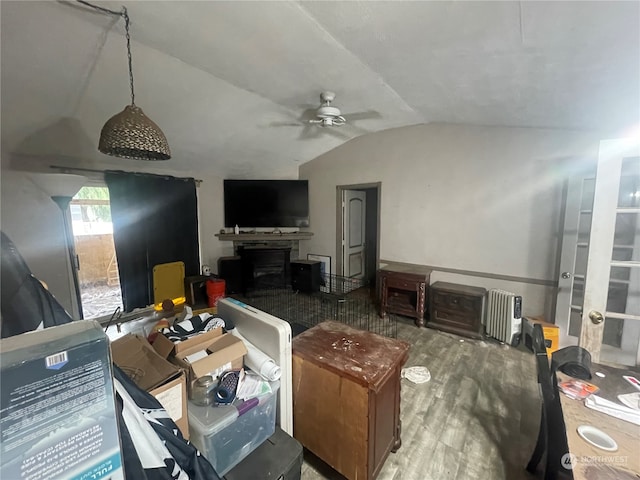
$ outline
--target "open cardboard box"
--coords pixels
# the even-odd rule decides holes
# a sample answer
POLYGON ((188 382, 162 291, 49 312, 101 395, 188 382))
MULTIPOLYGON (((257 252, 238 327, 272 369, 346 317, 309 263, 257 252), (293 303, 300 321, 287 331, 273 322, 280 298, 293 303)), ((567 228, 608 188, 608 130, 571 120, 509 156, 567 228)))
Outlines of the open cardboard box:
POLYGON ((242 340, 228 333, 220 336, 206 343, 201 343, 176 353, 171 359, 172 362, 184 369, 188 372, 188 380, 190 383, 205 375, 211 375, 215 378, 227 370, 242 368, 243 364, 244 356, 248 352, 242 340), (189 363, 187 357, 202 351, 206 351, 207 355, 203 358, 189 363))
POLYGON ((111 343, 112 359, 138 386, 153 395, 163 406, 179 428, 185 439, 189 438, 187 407, 186 375, 184 370, 162 358, 152 347, 145 338, 135 335, 127 334, 111 343))
POLYGON ((173 355, 178 355, 188 350, 191 351, 198 346, 205 346, 212 341, 222 335, 222 328, 218 327, 206 332, 175 344, 171 341, 161 334, 158 334, 153 344, 153 349, 163 358, 167 359, 173 355))

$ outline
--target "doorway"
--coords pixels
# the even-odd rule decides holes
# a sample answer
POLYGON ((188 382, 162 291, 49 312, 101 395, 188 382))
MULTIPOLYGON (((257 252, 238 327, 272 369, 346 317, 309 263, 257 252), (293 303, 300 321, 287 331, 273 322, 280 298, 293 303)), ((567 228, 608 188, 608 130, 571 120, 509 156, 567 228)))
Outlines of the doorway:
POLYGON ((561 346, 578 344, 589 350, 594 360, 633 366, 640 364, 640 241, 640 157, 637 145, 621 141, 602 141, 600 149, 597 170, 569 180, 565 208, 565 221, 557 296, 556 322, 561 328, 561 346))
POLYGON ((112 314, 118 307, 122 308, 122 301, 117 260, 114 246, 109 194, 108 188, 104 186, 85 186, 74 196, 69 205, 72 223, 77 262, 79 286, 82 306, 83 318, 90 319, 112 314))
POLYGON ((381 183, 375 183, 337 186, 337 228, 336 249, 337 271, 338 275, 350 278, 361 278, 367 285, 374 285, 379 258, 380 244, 380 205, 381 183))

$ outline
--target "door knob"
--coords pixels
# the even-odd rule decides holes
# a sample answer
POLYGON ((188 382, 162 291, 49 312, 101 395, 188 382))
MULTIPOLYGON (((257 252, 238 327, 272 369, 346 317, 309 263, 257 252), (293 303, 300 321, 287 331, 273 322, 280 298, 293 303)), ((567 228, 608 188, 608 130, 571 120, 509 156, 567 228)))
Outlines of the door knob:
POLYGON ((563 272, 562 271, 561 276, 563 279, 567 279, 571 278, 571 273, 569 272, 563 272))
POLYGON ((604 320, 603 314, 597 311, 593 310, 589 312, 589 317, 594 324, 599 324, 603 322, 604 320))

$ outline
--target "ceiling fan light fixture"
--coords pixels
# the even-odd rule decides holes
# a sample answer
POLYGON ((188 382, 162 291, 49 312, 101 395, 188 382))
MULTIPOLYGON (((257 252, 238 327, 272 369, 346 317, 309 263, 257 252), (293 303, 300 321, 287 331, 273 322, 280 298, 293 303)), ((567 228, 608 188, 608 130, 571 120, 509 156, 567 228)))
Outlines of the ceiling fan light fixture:
POLYGON ((323 123, 322 126, 342 126, 346 124, 346 120, 342 116, 338 116, 336 117, 331 117, 323 119, 323 123))
POLYGON ((320 118, 331 118, 340 117, 341 113, 341 112, 338 108, 329 106, 320 106, 316 111, 316 116, 320 118))

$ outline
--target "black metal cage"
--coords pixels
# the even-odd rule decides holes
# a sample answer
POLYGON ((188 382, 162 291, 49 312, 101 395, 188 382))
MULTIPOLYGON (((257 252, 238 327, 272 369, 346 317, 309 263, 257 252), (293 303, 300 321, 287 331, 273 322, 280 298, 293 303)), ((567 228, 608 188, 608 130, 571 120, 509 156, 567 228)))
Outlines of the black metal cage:
POLYGON ((364 280, 327 274, 323 276, 319 292, 305 293, 293 290, 290 286, 270 285, 251 290, 242 295, 232 295, 233 297, 290 323, 294 335, 323 321, 330 320, 341 322, 350 326, 393 338, 397 338, 397 317, 387 314, 383 319, 379 315, 375 292, 364 280))

